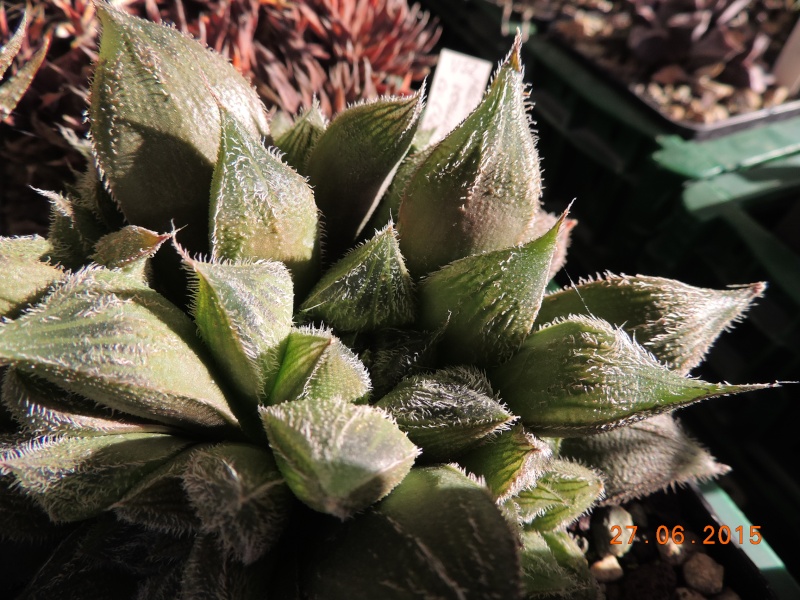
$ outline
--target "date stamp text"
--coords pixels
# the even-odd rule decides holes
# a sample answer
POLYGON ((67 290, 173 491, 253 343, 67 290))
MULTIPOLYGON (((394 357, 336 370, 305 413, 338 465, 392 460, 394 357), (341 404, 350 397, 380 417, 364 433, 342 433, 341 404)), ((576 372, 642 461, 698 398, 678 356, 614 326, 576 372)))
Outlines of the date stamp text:
MULTIPOLYGON (((655 539, 656 543, 663 545, 670 543, 681 545, 685 543, 709 545, 737 543, 741 545, 747 543, 758 544, 763 540, 760 531, 760 526, 750 525, 748 530, 742 525, 732 528, 726 525, 714 526, 709 524, 703 528, 703 539, 687 538, 684 532, 684 527, 677 525, 671 528, 661 524, 656 530, 655 539)), ((637 535, 637 525, 622 526, 614 524, 610 529, 612 536, 610 543, 614 545, 632 544, 637 535)), ((649 543, 649 540, 645 539, 645 543, 649 543)))

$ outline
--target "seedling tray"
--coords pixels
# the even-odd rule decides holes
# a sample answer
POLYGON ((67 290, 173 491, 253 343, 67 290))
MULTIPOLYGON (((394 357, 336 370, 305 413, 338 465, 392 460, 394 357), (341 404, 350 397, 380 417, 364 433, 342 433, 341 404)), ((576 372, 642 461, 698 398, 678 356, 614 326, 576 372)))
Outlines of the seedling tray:
POLYGON ((576 49, 555 33, 547 33, 546 39, 568 53, 585 67, 603 77, 609 84, 628 96, 632 102, 639 103, 664 129, 664 133, 676 135, 688 140, 702 141, 714 139, 751 128, 779 121, 800 115, 800 99, 794 99, 772 107, 735 115, 717 122, 706 124, 674 119, 663 113, 658 105, 648 98, 638 94, 624 81, 612 71, 603 67, 576 49))

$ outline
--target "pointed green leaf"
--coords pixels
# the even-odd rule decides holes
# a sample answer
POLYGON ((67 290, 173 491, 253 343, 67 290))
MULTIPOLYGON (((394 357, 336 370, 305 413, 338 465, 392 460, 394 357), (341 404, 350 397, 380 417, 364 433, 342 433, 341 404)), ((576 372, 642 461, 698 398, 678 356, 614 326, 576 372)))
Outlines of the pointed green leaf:
POLYGON ((117 517, 127 522, 141 525, 148 529, 175 535, 196 534, 200 529, 200 521, 193 508, 183 484, 183 476, 194 454, 208 446, 202 445, 195 445, 177 454, 143 478, 110 507, 117 517))
MULTIPOLYGON (((559 230, 554 252, 549 271, 549 278, 551 282, 553 277, 566 265, 568 249, 571 243, 571 232, 578 224, 577 219, 565 218, 559 230)), ((557 214, 541 211, 537 215, 534 225, 532 238, 537 239, 544 235, 556 225, 562 217, 557 214)))
POLYGON ((387 494, 407 475, 419 451, 389 418, 380 410, 367 406, 358 406, 336 399, 305 399, 260 409, 264 426, 278 465, 289 487, 300 500, 315 510, 333 515, 343 519, 367 507, 387 494))
POLYGON ((320 110, 319 103, 315 100, 311 107, 302 111, 291 126, 281 133, 275 132, 274 119, 271 125, 275 139, 275 146, 284 153, 284 160, 302 175, 308 175, 308 162, 309 156, 327 127, 327 122, 320 110))
POLYGON ((268 150, 262 145, 260 138, 243 128, 229 112, 221 108, 221 140, 211 188, 211 232, 212 258, 231 260, 254 259, 269 259, 283 262, 291 270, 298 292, 302 293, 310 287, 318 272, 319 248, 318 215, 313 193, 303 177, 282 161, 276 153, 268 150))
POLYGON ((490 385, 482 372, 470 367, 457 367, 438 371, 429 375, 414 376, 406 379, 375 405, 388 412, 413 443, 420 447, 426 460, 437 461, 451 460, 464 451, 474 446, 489 434, 505 429, 515 418, 494 398, 490 385))
POLYGON ((326 254, 328 263, 335 261, 351 246, 366 224, 382 194, 390 175, 410 147, 423 105, 422 92, 406 98, 384 98, 350 107, 337 115, 316 144, 308 160, 308 175, 319 207, 323 215, 326 232, 326 254))
POLYGON ((95 263, 111 268, 118 268, 144 280, 147 262, 173 234, 161 234, 139 226, 127 226, 117 231, 106 235, 99 239, 94 248, 95 251, 91 258, 95 263))
POLYGON ((185 489, 194 508, 200 519, 202 530, 216 535, 226 551, 245 564, 251 564, 260 558, 275 545, 287 524, 291 509, 292 495, 268 450, 249 445, 225 443, 193 453, 189 466, 183 476, 185 489))
POLYGON ((255 138, 269 134, 265 110, 252 87, 227 60, 174 29, 131 16, 103 2, 97 2, 96 8, 102 27, 98 62, 92 84, 90 114, 93 148, 106 182, 129 223, 160 231, 189 226, 182 235, 183 242, 195 252, 207 249, 209 191, 220 138, 219 101, 255 138))
POLYGON ((173 436, 153 433, 132 433, 81 438, 38 438, 0 456, 0 472, 12 473, 23 490, 40 504, 54 521, 78 521, 98 515, 122 497, 136 482, 187 446, 188 441, 173 436))
POLYGON ((267 598, 265 569, 263 564, 245 565, 230 553, 223 550, 213 535, 201 535, 196 538, 183 573, 180 598, 195 600, 263 600, 267 598))
POLYGON ((527 111, 526 94, 520 57, 521 41, 518 37, 508 57, 500 66, 480 105, 428 154, 405 189, 398 220, 402 250, 411 273, 416 277, 424 275, 454 260, 482 252, 523 244, 533 239, 533 227, 540 203, 541 181, 538 154, 527 111))
POLYGON ((279 369, 286 340, 291 330, 293 302, 291 275, 281 263, 264 261, 252 262, 204 262, 191 259, 184 253, 183 260, 191 274, 194 285, 192 312, 201 336, 219 364, 240 393, 252 403, 264 399, 272 388, 279 369))
MULTIPOLYGON (((31 58, 19 70, 14 76, 10 78, 0 86, 0 121, 6 119, 15 108, 31 84, 46 56, 50 43, 50 37, 46 37, 42 45, 31 58)), ((15 33, 7 45, 0 49, 0 79, 3 76, 20 49, 22 40, 24 39, 27 20, 27 13, 26 11, 15 33)))
POLYGON ((291 400, 302 399, 320 399, 337 398, 358 403, 366 401, 370 390, 369 376, 364 366, 354 354, 341 341, 326 330, 304 327, 297 329, 293 329, 288 336, 282 362, 269 399, 269 404, 277 404, 291 400))
POLYGON ((50 201, 50 224, 47 238, 52 246, 51 257, 52 261, 70 269, 78 269, 87 263, 95 245, 102 233, 97 226, 93 216, 89 215, 90 219, 85 219, 86 215, 81 210, 76 208, 72 197, 52 192, 39 192, 50 201))
POLYGON ((137 416, 183 427, 233 429, 238 423, 210 370, 190 319, 157 293, 121 272, 95 268, 82 271, 67 278, 34 310, 13 321, 0 324, 0 364, 14 365, 21 371, 35 374, 67 390, 80 394, 111 408, 137 416))
POLYGON ((517 356, 489 373, 490 380, 512 411, 537 434, 564 437, 596 433, 631 423, 711 397, 760 389, 767 386, 758 385, 742 386, 710 383, 684 377, 659 364, 654 357, 622 331, 601 320, 591 317, 574 316, 545 326, 528 337, 517 356))
POLYGON ((48 241, 38 236, 9 238, 0 237, 0 317, 13 317, 28 304, 36 301, 51 284, 62 278, 62 271, 46 261, 53 249, 48 241))
POLYGON ((521 559, 527 598, 531 600, 555 600, 565 598, 572 600, 596 600, 603 597, 597 583, 589 571, 588 564, 576 542, 565 532, 542 533, 535 531, 525 531, 522 536, 523 547, 521 553, 521 559))
MULTIPOLYGON (((124 227, 124 219, 105 188, 95 167, 91 164, 79 178, 75 185, 67 185, 67 192, 63 194, 44 190, 36 190, 43 196, 48 199, 51 205, 51 221, 48 239, 54 247, 55 252, 53 258, 68 268, 79 268, 89 261, 96 249, 96 245, 103 237, 124 227)), ((88 161, 94 160, 88 155, 88 161)))
POLYGON ((546 443, 525 431, 521 425, 517 425, 507 431, 502 432, 493 439, 459 457, 458 461, 467 471, 484 478, 487 485, 496 499, 501 502, 523 489, 532 485, 542 474, 548 466, 552 457, 552 451, 546 443))
POLYGON ((336 600, 405 600, 411 598, 457 598, 467 600, 517 600, 522 598, 519 557, 516 538, 484 487, 449 465, 425 468, 415 468, 387 498, 367 512, 341 524, 332 525, 313 557, 304 578, 309 597, 336 600))
POLYGON ((603 495, 603 481, 594 471, 579 464, 563 460, 552 460, 542 475, 537 479, 534 485, 521 490, 506 501, 513 504, 519 519, 526 529, 532 529, 543 532, 562 530, 588 511, 603 495))
POLYGON ((422 327, 432 330, 445 325, 443 343, 447 349, 447 360, 456 363, 498 364, 510 358, 519 348, 531 331, 549 278, 550 268, 563 218, 542 237, 523 246, 504 249, 460 259, 429 275, 420 283, 420 322, 422 327))
POLYGON ((580 461, 601 471, 605 479, 606 497, 604 504, 619 504, 688 482, 702 481, 722 475, 731 470, 728 466, 718 463, 711 454, 696 441, 686 434, 672 415, 664 414, 599 435, 565 439, 562 444, 563 455, 580 461))
POLYGON ((753 302, 764 293, 766 284, 758 283, 721 290, 698 288, 665 278, 644 276, 621 276, 608 274, 602 279, 587 281, 546 296, 537 319, 537 323, 544 323, 573 314, 591 315, 622 328, 663 363, 682 374, 686 374, 699 364, 718 336, 740 318, 753 302))
POLYGON ((3 378, 2 391, 2 404, 12 415, 26 433, 41 436, 60 435, 76 437, 142 432, 161 433, 169 433, 169 429, 161 424, 138 421, 127 416, 114 415, 112 411, 96 405, 96 403, 67 392, 44 380, 20 372, 10 367, 3 378))
POLYGON ((332 266, 313 289, 301 307, 309 315, 340 331, 370 331, 382 328, 403 326, 413 321, 415 315, 413 285, 400 252, 394 227, 389 224, 368 241, 354 249, 332 266))

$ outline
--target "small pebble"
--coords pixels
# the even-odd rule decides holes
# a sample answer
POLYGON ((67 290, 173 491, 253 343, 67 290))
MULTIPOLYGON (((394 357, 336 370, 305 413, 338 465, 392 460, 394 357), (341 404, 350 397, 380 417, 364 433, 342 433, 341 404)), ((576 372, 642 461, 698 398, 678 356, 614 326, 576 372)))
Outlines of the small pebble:
POLYGON ((724 572, 724 568, 710 557, 704 554, 696 553, 689 558, 683 566, 683 575, 686 582, 690 587, 702 593, 709 594, 716 594, 722 591, 723 587, 724 572))
POLYGON ((789 92, 788 88, 781 86, 769 89, 765 92, 763 104, 766 109, 786 102, 789 96, 789 92))
POLYGON ((625 555, 631 548, 633 544, 629 543, 634 524, 631 514, 621 506, 614 506, 595 512, 592 525, 594 547, 600 556, 611 554, 617 557, 625 555))
POLYGON ((681 544, 676 544, 671 538, 664 544, 658 544, 657 547, 661 559, 668 564, 675 566, 683 564, 688 558, 689 553, 688 548, 681 544))
POLYGON ((667 106, 665 110, 670 118, 676 121, 680 121, 685 119, 686 115, 686 109, 682 106, 678 104, 673 104, 668 106, 667 106))
POLYGON ((609 554, 600 560, 594 563, 590 567, 590 571, 597 581, 601 583, 607 583, 619 580, 623 577, 624 572, 618 561, 616 556, 609 554))
POLYGON ((682 532, 683 540, 680 544, 675 543, 671 536, 665 544, 657 544, 657 549, 662 560, 670 565, 677 566, 684 564, 692 553, 700 551, 704 551, 702 544, 697 535, 687 530, 682 532))
POLYGON ((684 102, 685 103, 690 102, 693 97, 692 91, 689 85, 678 85, 675 89, 673 96, 674 99, 680 102, 684 102))
POLYGON ((696 591, 686 587, 679 587, 675 589, 674 600, 706 600, 705 596, 696 591))

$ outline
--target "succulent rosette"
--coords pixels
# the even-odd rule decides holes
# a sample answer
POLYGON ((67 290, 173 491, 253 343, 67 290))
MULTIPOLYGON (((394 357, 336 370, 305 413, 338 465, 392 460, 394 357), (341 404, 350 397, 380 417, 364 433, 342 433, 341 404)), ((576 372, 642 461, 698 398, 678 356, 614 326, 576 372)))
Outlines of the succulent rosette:
POLYGON ((89 112, 95 163, 74 188, 53 194, 50 236, 0 239, 0 363, 3 367, 0 474, 0 528, 8 538, 61 541, 21 596, 74 597, 89 589, 100 598, 595 598, 599 589, 568 526, 599 502, 643 495, 667 485, 714 475, 723 469, 674 422, 672 411, 703 399, 758 388, 710 383, 687 377, 714 340, 764 290, 761 284, 720 291, 698 289, 661 278, 608 276, 546 295, 546 287, 563 262, 571 221, 541 209, 541 177, 517 41, 475 111, 438 144, 425 147, 417 130, 425 96, 387 97, 351 106, 328 123, 314 107, 272 131, 255 93, 224 59, 174 30, 150 23, 97 3, 103 29, 89 112))

